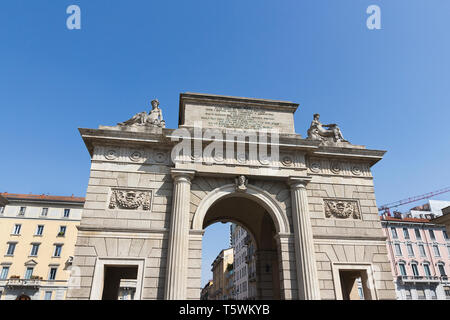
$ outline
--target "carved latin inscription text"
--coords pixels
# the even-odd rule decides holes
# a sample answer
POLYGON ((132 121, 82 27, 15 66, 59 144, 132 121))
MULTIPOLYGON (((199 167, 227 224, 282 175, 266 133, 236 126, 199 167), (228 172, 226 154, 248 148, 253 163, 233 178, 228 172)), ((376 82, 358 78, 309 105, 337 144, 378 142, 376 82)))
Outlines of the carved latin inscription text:
POLYGON ((151 211, 151 191, 128 190, 124 189, 113 189, 111 194, 109 206, 110 209, 121 209, 136 210, 138 209, 147 211, 151 211))
POLYGON ((354 219, 360 219, 360 214, 358 205, 357 201, 345 200, 332 200, 324 199, 325 213, 326 217, 333 217, 345 219, 352 217, 354 219))
POLYGON ((208 127, 251 129, 267 129, 276 128, 281 124, 277 120, 276 113, 261 109, 261 110, 252 107, 216 106, 211 106, 206 108, 206 112, 200 119, 205 122, 208 127))

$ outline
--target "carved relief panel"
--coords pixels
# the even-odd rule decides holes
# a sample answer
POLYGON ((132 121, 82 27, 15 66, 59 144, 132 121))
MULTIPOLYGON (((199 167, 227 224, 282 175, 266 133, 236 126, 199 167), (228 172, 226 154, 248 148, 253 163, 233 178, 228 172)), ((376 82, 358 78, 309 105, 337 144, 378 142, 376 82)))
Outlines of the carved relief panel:
POLYGON ((123 189, 112 189, 108 205, 109 209, 135 210, 151 211, 152 206, 152 202, 153 192, 150 190, 123 189))
POLYGON ((346 219, 350 218, 355 219, 361 219, 360 209, 356 200, 344 200, 328 199, 324 199, 324 203, 325 215, 328 218, 333 218, 346 219))

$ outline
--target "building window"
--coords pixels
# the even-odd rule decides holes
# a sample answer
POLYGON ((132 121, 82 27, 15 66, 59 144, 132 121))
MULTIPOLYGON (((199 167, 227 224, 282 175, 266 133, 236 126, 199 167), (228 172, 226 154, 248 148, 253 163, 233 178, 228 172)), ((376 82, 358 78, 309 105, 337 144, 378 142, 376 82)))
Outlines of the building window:
POLYGON ((425 300, 426 298, 425 294, 425 290, 421 288, 417 288, 416 292, 417 290, 418 299, 421 300, 425 300))
POLYGON ((394 247, 395 247, 396 255, 401 256, 402 254, 402 253, 401 249, 400 244, 395 244, 394 247))
POLYGON ((61 256, 62 246, 63 245, 57 244, 59 245, 55 245, 54 255, 52 256, 56 257, 60 257, 61 256))
POLYGON ((30 277, 32 277, 34 268, 32 267, 28 267, 26 270, 25 277, 23 278, 28 280, 32 278, 30 277))
POLYGON ((434 289, 430 288, 430 291, 431 299, 436 300, 437 298, 436 291, 434 289))
POLYGON ((438 267, 441 277, 446 277, 446 275, 445 268, 443 263, 439 263, 438 266, 438 267))
POLYGON ((16 247, 16 243, 8 243, 7 255, 11 256, 15 254, 14 253, 16 247))
POLYGON ((52 300, 52 291, 46 291, 45 293, 44 300, 52 300))
POLYGON ((25 215, 26 209, 26 207, 20 207, 18 215, 22 216, 25 215))
POLYGON ((58 231, 58 236, 61 237, 65 236, 66 230, 66 226, 60 226, 59 233, 58 231))
POLYGON ((42 208, 41 215, 41 216, 46 217, 48 214, 48 210, 50 209, 46 208, 42 208))
POLYGON ((43 235, 44 225, 38 225, 36 230, 36 234, 34 234, 40 236, 43 235))
POLYGON ((53 267, 50 269, 49 276, 49 280, 55 280, 56 278, 57 268, 53 267))
POLYGON ((70 213, 70 209, 64 209, 64 218, 69 218, 70 213))
POLYGON ((444 290, 446 298, 449 299, 450 299, 450 286, 444 286, 444 290))
POLYGON ((37 256, 38 254, 38 252, 40 244, 32 244, 32 248, 31 251, 30 256, 37 256))
POLYGON ((409 238, 409 233, 407 228, 403 228, 403 232, 404 236, 405 239, 409 239, 410 237, 409 238))
POLYGON ((2 271, 0 275, 0 279, 3 280, 7 279, 10 267, 9 269, 9 266, 4 266, 2 269, 2 271))
POLYGON ((413 273, 414 276, 419 276, 419 273, 418 268, 416 263, 411 263, 411 266, 413 273))
POLYGON ((435 235, 433 230, 429 230, 430 237, 432 240, 436 240, 435 235))
POLYGON ((440 257, 440 253, 438 245, 433 245, 433 249, 434 251, 435 257, 440 257))
POLYGON ((404 263, 399 263, 399 266, 400 272, 402 276, 406 276, 407 275, 406 268, 404 263))
POLYGON ((426 257, 426 252, 424 246, 425 245, 420 244, 418 245, 421 257, 426 257))
POLYGON ((430 268, 428 263, 425 263, 423 266, 425 274, 427 277, 431 277, 431 273, 430 268))
POLYGON ((414 256, 414 252, 413 248, 411 244, 407 244, 408 254, 410 256, 414 256))
POLYGON ((406 300, 412 300, 411 291, 409 289, 405 289, 405 296, 406 300))
POLYGON ((421 240, 421 236, 420 231, 418 228, 415 228, 415 235, 417 240, 421 240))
POLYGON ((399 238, 398 237, 397 232, 395 227, 391 227, 391 229, 392 237, 395 239, 399 238))
POLYGON ((13 231, 13 234, 16 235, 20 235, 21 228, 21 224, 15 224, 13 231))
POLYGON ((449 240, 448 234, 447 234, 446 230, 443 230, 443 233, 444 239, 449 240))

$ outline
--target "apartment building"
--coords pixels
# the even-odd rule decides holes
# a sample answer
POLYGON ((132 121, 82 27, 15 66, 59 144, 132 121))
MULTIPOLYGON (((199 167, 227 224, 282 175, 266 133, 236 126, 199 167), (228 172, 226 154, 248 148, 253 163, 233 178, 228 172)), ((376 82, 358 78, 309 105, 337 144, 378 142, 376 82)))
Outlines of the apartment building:
POLYGON ((212 264, 213 279, 212 284, 211 294, 209 296, 209 300, 230 300, 233 298, 232 291, 232 286, 230 286, 230 272, 233 268, 233 248, 229 248, 221 251, 216 258, 212 264))
POLYGON ((212 279, 208 281, 202 289, 201 293, 201 297, 200 300, 210 300, 210 297, 212 293, 213 281, 212 279))
POLYGON ((385 234, 387 238, 386 244, 393 274, 397 298, 401 300, 419 300, 450 299, 450 283, 448 277, 450 270, 450 241, 444 225, 432 223, 429 219, 410 217, 403 217, 400 215, 393 217, 385 215, 381 217, 381 222, 385 234))
POLYGON ((65 299, 77 235, 77 227, 80 223, 82 211, 85 199, 77 197, 2 193, 0 199, 0 300, 61 300, 65 299))
POLYGON ((231 244, 234 250, 234 292, 236 300, 253 300, 256 296, 256 268, 255 245, 249 233, 242 227, 232 223, 230 228, 231 244))

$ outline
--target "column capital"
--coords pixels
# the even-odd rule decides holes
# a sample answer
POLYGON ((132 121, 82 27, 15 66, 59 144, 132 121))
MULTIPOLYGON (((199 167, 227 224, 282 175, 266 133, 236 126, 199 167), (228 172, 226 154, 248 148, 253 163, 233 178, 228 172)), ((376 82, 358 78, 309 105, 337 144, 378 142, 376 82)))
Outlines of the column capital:
POLYGON ((312 180, 312 177, 304 176, 290 176, 288 179, 288 183, 291 188, 291 189, 304 188, 305 188, 308 183, 312 180))
POLYGON ((196 172, 193 170, 172 169, 171 169, 171 175, 175 182, 180 181, 190 182, 191 180, 194 176, 196 172))

